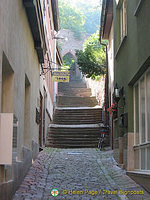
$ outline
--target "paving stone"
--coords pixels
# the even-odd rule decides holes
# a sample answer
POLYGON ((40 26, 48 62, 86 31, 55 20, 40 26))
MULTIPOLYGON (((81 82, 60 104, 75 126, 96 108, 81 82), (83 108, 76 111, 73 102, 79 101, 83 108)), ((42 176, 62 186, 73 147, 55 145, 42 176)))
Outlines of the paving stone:
POLYGON ((118 200, 125 200, 129 199, 133 200, 144 199, 150 199, 150 195, 142 188, 132 180, 126 175, 124 170, 120 169, 115 161, 112 156, 112 151, 102 152, 97 151, 97 149, 92 149, 88 148, 82 149, 56 149, 46 148, 46 150, 39 153, 39 154, 33 165, 30 169, 23 182, 13 198, 13 200, 50 200, 54 197, 51 196, 51 190, 55 188, 59 190, 59 195, 54 199, 59 200, 81 200, 94 200, 92 199, 101 200, 105 199, 118 200), (140 190, 144 192, 144 195, 138 195, 124 194, 125 191, 140 191, 140 190))

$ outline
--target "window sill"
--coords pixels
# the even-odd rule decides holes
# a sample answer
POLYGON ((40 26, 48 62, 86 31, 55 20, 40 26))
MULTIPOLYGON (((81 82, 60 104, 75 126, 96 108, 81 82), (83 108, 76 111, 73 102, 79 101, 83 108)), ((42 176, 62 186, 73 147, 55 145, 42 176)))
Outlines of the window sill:
POLYGON ((125 35, 122 39, 122 40, 119 46, 115 55, 115 59, 117 59, 118 53, 119 55, 120 50, 124 43, 127 37, 127 35, 125 35))
POLYGON ((148 146, 150 145, 150 142, 145 142, 147 143, 143 143, 138 145, 134 145, 133 147, 134 149, 138 149, 143 147, 148 146))

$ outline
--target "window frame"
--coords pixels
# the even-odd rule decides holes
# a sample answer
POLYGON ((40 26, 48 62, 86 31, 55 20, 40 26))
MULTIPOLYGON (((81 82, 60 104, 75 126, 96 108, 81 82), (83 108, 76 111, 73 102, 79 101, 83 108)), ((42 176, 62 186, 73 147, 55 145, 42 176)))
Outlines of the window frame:
POLYGON ((117 35, 117 49, 115 53, 115 57, 116 59, 118 55, 120 50, 124 43, 127 37, 127 0, 119 0, 117 6, 116 5, 117 13, 117 20, 119 21, 119 25, 117 35))
MULTIPOLYGON (((133 86, 133 94, 134 112, 134 151, 138 150, 139 152, 138 158, 139 156, 138 166, 139 166, 137 170, 134 166, 134 169, 138 171, 142 171, 150 173, 150 169, 147 169, 148 165, 148 148, 150 148, 150 141, 148 139, 148 104, 148 100, 147 83, 147 74, 150 73, 150 67, 138 80, 133 86), (140 89, 141 81, 144 77, 144 87, 145 105, 145 142, 142 142, 142 130, 141 125, 142 127, 141 104, 141 91, 140 89), (137 85, 138 87, 138 91, 139 95, 138 95, 139 119, 139 144, 136 144, 136 109, 136 95, 135 91, 137 85), (142 149, 145 149, 145 169, 142 169, 141 163, 141 159, 142 149)), ((135 152, 134 153, 135 155, 135 152)), ((135 162, 136 164, 136 161, 135 162)))
POLYGON ((123 0, 120 6, 119 10, 119 14, 120 20, 119 18, 120 24, 120 41, 121 43, 123 39, 126 35, 127 37, 127 11, 126 2, 127 4, 126 0, 123 0))

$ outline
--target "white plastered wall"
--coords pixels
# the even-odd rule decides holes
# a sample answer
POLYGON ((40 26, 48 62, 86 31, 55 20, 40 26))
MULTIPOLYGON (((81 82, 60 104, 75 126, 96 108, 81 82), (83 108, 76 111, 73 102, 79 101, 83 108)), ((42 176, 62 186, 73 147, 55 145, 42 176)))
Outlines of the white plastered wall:
POLYGON ((37 103, 37 99, 39 96, 39 64, 36 51, 34 45, 33 39, 24 7, 21 0, 1 0, 1 6, 0 11, 1 15, 0 20, 0 36, 1 34, 0 41, 0 84, 2 79, 1 73, 2 69, 2 53, 4 52, 14 72, 14 113, 18 119, 18 146, 17 150, 18 154, 18 160, 22 159, 21 152, 24 145, 24 106, 25 84, 25 73, 30 81, 31 88, 30 103, 30 120, 29 118, 30 124, 30 142, 29 147, 31 150, 32 140, 38 143, 38 138, 39 128, 35 121, 37 103))

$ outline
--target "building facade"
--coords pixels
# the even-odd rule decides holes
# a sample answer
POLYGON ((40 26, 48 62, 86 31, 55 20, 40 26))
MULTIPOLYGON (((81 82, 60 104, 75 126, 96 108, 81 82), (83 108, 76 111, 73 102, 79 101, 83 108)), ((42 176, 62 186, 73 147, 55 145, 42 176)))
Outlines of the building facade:
MULTIPOLYGON (((101 20, 100 33, 99 35, 101 44, 103 39, 108 41, 107 49, 106 47, 106 51, 107 57, 106 55, 107 63, 107 75, 106 84, 107 90, 104 90, 108 92, 107 107, 106 109, 112 105, 113 103, 114 84, 114 42, 113 17, 113 0, 107 1, 109 0, 104 0, 102 3, 102 7, 101 20)), ((113 150, 113 114, 109 115, 109 122, 110 144, 113 150)))
POLYGON ((46 50, 44 56, 44 62, 40 70, 40 102, 39 106, 40 116, 39 138, 40 150, 41 148, 42 150, 46 143, 47 130, 48 124, 52 121, 53 117, 53 113, 55 108, 55 97, 57 93, 57 83, 52 82, 52 74, 54 69, 59 65, 62 63, 61 56, 57 56, 59 51, 59 50, 56 46, 57 41, 56 43, 55 35, 56 37, 58 30, 59 32, 59 22, 58 5, 58 1, 56 0, 41 0, 41 6, 43 21, 44 30, 45 42, 46 50), (58 59, 58 64, 57 62, 57 58, 60 57, 60 59, 58 59))
POLYGON ((114 50, 114 84, 117 86, 113 89, 118 93, 114 93, 114 100, 117 104, 117 113, 113 121, 114 141, 113 139, 114 147, 114 156, 120 165, 127 170, 127 174, 131 176, 136 181, 150 191, 150 141, 150 70, 150 45, 148 41, 150 33, 150 23, 149 25, 150 16, 149 12, 150 2, 146 0, 113 0, 113 6, 114 50))
POLYGON ((17 0, 13 1, 9 0, 1 0, 0 5, 0 87, 0 200, 10 200, 26 174, 39 151, 39 147, 43 147, 45 144, 48 124, 49 124, 53 117, 54 84, 52 82, 52 71, 53 65, 56 61, 60 64, 61 60, 58 55, 59 50, 56 50, 56 41, 53 39, 54 35, 58 30, 58 8, 57 1, 52 0, 48 1, 17 0))

